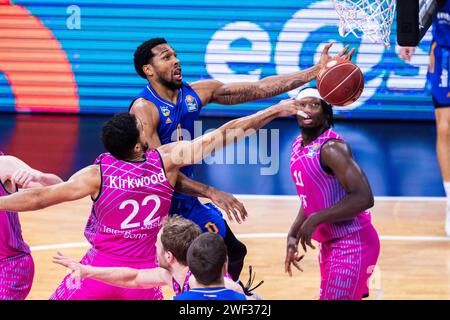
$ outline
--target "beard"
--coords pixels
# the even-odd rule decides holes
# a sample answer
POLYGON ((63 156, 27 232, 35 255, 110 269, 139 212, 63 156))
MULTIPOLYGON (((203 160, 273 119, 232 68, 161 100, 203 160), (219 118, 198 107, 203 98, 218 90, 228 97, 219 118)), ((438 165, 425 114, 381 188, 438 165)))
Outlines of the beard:
POLYGON ((302 133, 308 136, 313 136, 318 135, 318 133, 322 130, 324 126, 322 125, 318 125, 320 126, 310 127, 301 127, 301 129, 302 133))
POLYGON ((144 153, 148 151, 149 147, 148 143, 141 143, 141 147, 144 153))
POLYGON ((177 90, 181 88, 182 86, 182 82, 178 83, 172 82, 167 80, 163 78, 161 78, 161 82, 163 85, 171 90, 177 90))
POLYGON ((326 118, 324 121, 319 121, 322 122, 320 125, 313 126, 313 127, 300 126, 302 134, 306 135, 307 136, 317 136, 321 134, 324 131, 330 128, 329 122, 326 118))

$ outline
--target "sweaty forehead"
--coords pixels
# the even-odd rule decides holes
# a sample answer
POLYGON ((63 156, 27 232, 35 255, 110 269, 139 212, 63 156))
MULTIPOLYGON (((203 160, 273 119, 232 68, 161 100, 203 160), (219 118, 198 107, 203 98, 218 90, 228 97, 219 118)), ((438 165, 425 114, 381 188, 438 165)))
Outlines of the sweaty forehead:
POLYGON ((174 52, 173 48, 169 45, 165 43, 157 45, 153 48, 152 49, 153 54, 156 56, 160 55, 168 51, 174 52))

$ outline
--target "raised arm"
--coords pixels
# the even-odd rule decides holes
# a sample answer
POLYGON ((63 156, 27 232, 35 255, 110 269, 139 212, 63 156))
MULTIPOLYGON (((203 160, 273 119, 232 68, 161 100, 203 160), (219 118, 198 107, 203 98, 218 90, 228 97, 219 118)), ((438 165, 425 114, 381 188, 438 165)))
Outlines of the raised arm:
POLYGON ((229 122, 214 131, 199 137, 191 141, 181 141, 161 146, 158 150, 162 156, 163 161, 167 172, 171 172, 176 171, 181 167, 196 163, 206 157, 214 151, 218 151, 226 146, 244 138, 252 134, 275 118, 297 114, 298 108, 298 101, 292 99, 288 99, 282 101, 278 104, 258 112, 252 115, 236 119, 229 122))
POLYGON ((124 288, 132 288, 147 289, 168 284, 172 278, 170 274, 167 270, 162 268, 144 269, 137 269, 125 267, 96 267, 88 265, 84 265, 58 252, 58 255, 53 257, 53 263, 55 263, 71 269, 73 278, 77 281, 86 278, 90 278, 112 285, 124 288))
POLYGON ((350 59, 354 49, 347 53, 348 45, 342 50, 338 56, 334 57, 329 56, 328 51, 332 45, 330 42, 323 50, 319 63, 305 70, 283 75, 279 75, 266 77, 256 82, 242 82, 225 84, 216 80, 199 81, 191 84, 193 88, 201 98, 203 105, 210 103, 215 103, 227 105, 232 105, 273 97, 297 88, 313 80, 331 59, 339 58, 350 59))
MULTIPOLYGON (((216 205, 225 211, 231 222, 233 219, 232 214, 238 223, 247 218, 247 213, 242 204, 232 195, 217 189, 213 187, 191 179, 187 177, 184 174, 178 173, 175 189, 178 192, 190 195, 208 198, 216 205)), ((133 104, 130 110, 130 113, 135 114, 140 120, 143 125, 146 141, 151 148, 156 148, 162 145, 156 130, 159 124, 159 114, 155 106, 147 100, 141 98, 136 100, 133 104)))
POLYGON ((101 185, 101 177, 99 165, 92 165, 77 172, 66 182, 61 183, 46 187, 24 190, 8 196, 0 197, 0 210, 11 211, 30 211, 42 209, 63 202, 76 200, 90 195, 94 198, 98 195, 101 185))
POLYGON ((0 156, 1 179, 3 182, 10 181, 13 190, 17 188, 26 188, 47 186, 63 182, 62 179, 57 176, 53 174, 48 173, 44 173, 38 170, 32 168, 27 164, 23 161, 13 156, 0 156))

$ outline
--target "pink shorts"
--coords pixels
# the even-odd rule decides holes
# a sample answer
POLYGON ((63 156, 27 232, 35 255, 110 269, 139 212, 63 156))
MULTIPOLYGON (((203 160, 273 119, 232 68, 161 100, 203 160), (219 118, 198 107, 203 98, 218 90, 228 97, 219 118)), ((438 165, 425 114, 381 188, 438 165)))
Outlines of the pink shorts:
POLYGON ((359 300, 369 295, 368 281, 373 272, 379 256, 380 248, 380 244, 378 235, 372 224, 360 231, 355 232, 345 237, 321 243, 320 254, 319 259, 321 275, 320 300, 359 300))
MULTIPOLYGON (((148 289, 132 289, 122 288, 110 285, 91 279, 82 279, 80 284, 76 284, 69 274, 64 279, 50 298, 50 300, 163 300, 162 292, 160 287, 148 289)), ((136 261, 124 260, 127 258, 114 257, 101 253, 94 249, 90 249, 83 258, 80 263, 93 266, 102 267, 126 267, 140 269, 156 268, 156 263, 148 261, 136 261)))
POLYGON ((0 300, 24 300, 30 292, 32 286, 34 275, 34 263, 30 254, 20 254, 20 255, 0 260, 0 300))

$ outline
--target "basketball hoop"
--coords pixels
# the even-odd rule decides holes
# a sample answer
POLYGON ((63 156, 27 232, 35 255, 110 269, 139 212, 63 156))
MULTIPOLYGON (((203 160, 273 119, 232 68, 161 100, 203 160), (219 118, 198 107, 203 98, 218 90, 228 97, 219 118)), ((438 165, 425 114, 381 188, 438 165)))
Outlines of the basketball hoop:
POLYGON ((356 37, 360 38, 364 35, 374 42, 383 43, 388 48, 390 48, 390 34, 394 16, 396 4, 396 0, 331 0, 340 19, 339 32, 342 37, 346 37, 352 32, 356 37))

